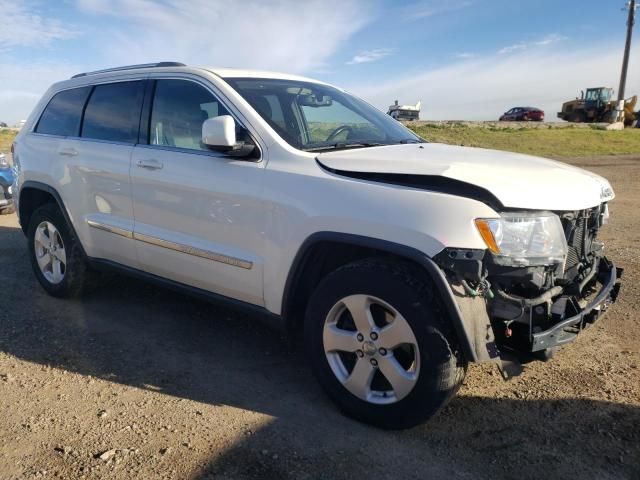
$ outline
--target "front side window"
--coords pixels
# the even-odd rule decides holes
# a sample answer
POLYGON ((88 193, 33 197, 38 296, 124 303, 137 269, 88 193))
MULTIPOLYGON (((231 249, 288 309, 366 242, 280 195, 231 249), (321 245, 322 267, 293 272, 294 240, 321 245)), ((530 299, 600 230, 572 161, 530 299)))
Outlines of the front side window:
POLYGON ((202 126, 204 121, 210 118, 229 114, 225 107, 204 87, 193 82, 183 80, 165 79, 167 80, 157 80, 151 115, 149 144, 197 150, 209 150, 207 146, 202 143, 202 126))
POLYGON ((137 143, 138 131, 143 94, 143 83, 138 81, 98 85, 95 87, 90 97, 86 108, 82 125, 81 137, 86 138, 128 143, 137 143))
POLYGON ((423 140, 394 119, 357 98, 330 86, 305 81, 253 78, 227 78, 226 80, 262 117, 283 139, 296 148, 307 151, 362 147, 403 143, 417 143, 423 140))
POLYGON ((35 132, 45 134, 65 136, 78 136, 82 112, 90 87, 81 87, 60 92, 53 97, 45 109, 36 127, 35 132))

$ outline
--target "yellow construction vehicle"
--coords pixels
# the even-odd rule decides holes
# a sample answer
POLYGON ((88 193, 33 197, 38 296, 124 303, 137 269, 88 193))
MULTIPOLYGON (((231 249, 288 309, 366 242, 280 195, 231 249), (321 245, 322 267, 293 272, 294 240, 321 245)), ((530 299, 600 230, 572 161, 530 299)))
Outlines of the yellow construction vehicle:
MULTIPOLYGON (((611 123, 617 121, 616 114, 617 102, 613 96, 613 89, 605 87, 587 88, 586 95, 582 92, 581 97, 564 103, 562 107, 562 111, 557 114, 559 118, 570 122, 579 123, 606 122, 611 123)), ((633 112, 637 101, 637 95, 625 100, 624 111, 624 121, 626 125, 630 125, 637 120, 637 113, 633 112)))
POLYGON ((624 121, 625 125, 630 126, 636 126, 640 120, 640 112, 634 112, 638 99, 637 95, 636 95, 625 100, 624 111, 624 121))

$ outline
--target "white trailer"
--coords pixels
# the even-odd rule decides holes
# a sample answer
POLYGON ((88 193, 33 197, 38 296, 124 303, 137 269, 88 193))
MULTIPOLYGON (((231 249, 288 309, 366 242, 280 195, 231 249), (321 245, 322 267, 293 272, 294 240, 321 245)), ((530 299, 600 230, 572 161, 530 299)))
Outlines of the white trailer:
POLYGON ((389 106, 388 115, 399 121, 408 121, 419 120, 419 116, 421 105, 421 101, 419 101, 414 105, 399 105, 398 100, 395 100, 394 104, 389 106))

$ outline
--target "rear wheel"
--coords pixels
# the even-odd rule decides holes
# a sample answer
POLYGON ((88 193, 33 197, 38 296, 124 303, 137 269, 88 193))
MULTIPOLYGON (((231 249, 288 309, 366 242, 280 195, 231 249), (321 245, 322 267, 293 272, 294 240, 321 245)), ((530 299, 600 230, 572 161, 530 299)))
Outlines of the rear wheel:
POLYGON ((361 421, 385 428, 408 428, 424 422, 446 404, 459 387, 466 371, 466 363, 457 348, 455 338, 430 285, 420 273, 404 263, 373 259, 356 262, 336 270, 324 279, 314 293, 309 303, 305 321, 305 342, 308 347, 313 370, 323 387, 343 412, 361 421))
POLYGON ((39 282, 48 293, 57 297, 71 297, 79 295, 82 291, 89 272, 84 254, 77 239, 69 227, 64 217, 57 206, 53 204, 46 204, 36 209, 31 216, 27 235, 30 258, 34 272, 39 282))

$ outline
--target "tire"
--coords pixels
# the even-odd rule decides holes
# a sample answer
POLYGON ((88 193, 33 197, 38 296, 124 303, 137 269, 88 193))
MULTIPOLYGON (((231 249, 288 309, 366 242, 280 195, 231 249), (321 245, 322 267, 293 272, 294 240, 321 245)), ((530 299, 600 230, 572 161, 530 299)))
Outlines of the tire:
POLYGON ((577 112, 572 114, 571 114, 568 119, 569 122, 574 123, 584 123, 586 120, 586 115, 582 112, 577 112))
POLYGON ((305 342, 312 368, 321 385, 343 413, 360 421, 386 429, 403 429, 421 424, 434 415, 455 395, 465 376, 467 364, 458 347, 452 326, 444 314, 434 289, 424 274, 408 264, 382 259, 367 259, 344 266, 325 277, 312 295, 305 316, 305 342), (370 304, 367 308, 373 325, 361 315, 357 323, 350 311, 360 311, 355 307, 370 304), (391 346, 399 341, 404 342, 396 347, 391 346), (367 379, 358 383, 357 378, 367 379), (362 376, 355 375, 356 369, 362 376))
POLYGON ((77 238, 68 225, 58 206, 54 204, 46 204, 36 209, 31 216, 27 233, 28 246, 32 267, 36 277, 43 288, 52 296, 63 298, 69 298, 79 296, 87 283, 89 273, 85 255, 77 238), (48 255, 51 263, 42 269, 38 259, 45 263, 48 255), (42 247, 46 240, 50 240, 48 250, 42 247), (56 270, 55 265, 58 261, 61 265, 56 270), (36 242, 36 234, 41 241, 36 242), (51 235, 51 241, 47 235, 51 235))

